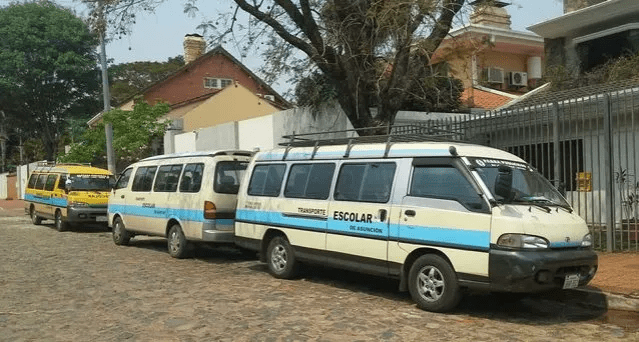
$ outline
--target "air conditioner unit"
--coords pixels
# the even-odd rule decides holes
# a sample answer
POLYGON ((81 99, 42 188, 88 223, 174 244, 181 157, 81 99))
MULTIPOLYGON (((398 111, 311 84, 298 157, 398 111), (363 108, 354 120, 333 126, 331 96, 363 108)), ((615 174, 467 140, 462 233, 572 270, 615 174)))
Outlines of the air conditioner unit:
POLYGON ((484 69, 484 79, 489 83, 500 83, 500 84, 504 83, 504 70, 501 68, 493 67, 489 67, 484 69))
POLYGON ((271 101, 275 101, 275 96, 273 95, 264 95, 264 98, 271 101))
POLYGON ((525 72, 521 72, 517 71, 519 72, 511 72, 510 75, 510 85, 517 86, 526 86, 527 84, 527 73, 525 72))

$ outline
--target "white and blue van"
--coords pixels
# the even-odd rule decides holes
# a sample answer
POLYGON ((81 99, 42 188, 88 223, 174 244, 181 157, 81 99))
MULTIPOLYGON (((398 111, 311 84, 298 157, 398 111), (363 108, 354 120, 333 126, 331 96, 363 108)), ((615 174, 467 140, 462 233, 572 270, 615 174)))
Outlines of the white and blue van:
POLYGON ((114 243, 118 245, 126 245, 133 236, 140 235, 161 236, 167 238, 168 252, 172 257, 181 258, 187 256, 190 242, 223 243, 233 243, 234 234, 233 229, 236 199, 240 181, 252 155, 250 151, 233 150, 229 151, 208 151, 155 156, 144 159, 128 167, 121 173, 109 199, 108 208, 108 222, 112 230, 114 243))
POLYGON ((592 237, 584 220, 576 214, 560 193, 542 176, 523 160, 502 150, 464 143, 436 142, 350 143, 281 148, 257 153, 249 165, 239 191, 235 225, 236 244, 259 252, 274 277, 293 278, 299 262, 315 263, 399 279, 401 290, 408 290, 420 308, 432 311, 448 311, 457 305, 462 287, 489 291, 524 293, 584 286, 594 277, 597 267, 597 255, 592 249, 592 237))

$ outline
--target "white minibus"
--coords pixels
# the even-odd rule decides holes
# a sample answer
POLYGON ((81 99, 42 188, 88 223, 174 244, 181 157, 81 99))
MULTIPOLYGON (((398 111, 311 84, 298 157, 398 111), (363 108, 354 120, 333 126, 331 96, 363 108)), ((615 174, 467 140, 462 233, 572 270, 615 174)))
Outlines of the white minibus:
POLYGON ((400 290, 408 290, 420 308, 432 311, 446 311, 456 307, 463 288, 496 292, 527 293, 584 286, 593 278, 597 268, 597 256, 592 247, 592 237, 585 222, 547 180, 523 160, 502 150, 464 143, 437 142, 351 143, 289 147, 256 153, 249 166, 239 189, 235 224, 236 244, 259 252, 274 277, 293 278, 299 262, 315 263, 399 279, 400 290))
POLYGON ((231 151, 211 151, 161 155, 144 159, 128 167, 121 173, 109 199, 108 208, 108 223, 112 229, 113 239, 116 245, 126 245, 133 236, 140 235, 162 236, 167 238, 168 252, 172 257, 181 258, 188 254, 190 242, 225 243, 233 243, 233 222, 235 214, 236 196, 242 176, 252 155, 249 151, 235 150, 231 151))

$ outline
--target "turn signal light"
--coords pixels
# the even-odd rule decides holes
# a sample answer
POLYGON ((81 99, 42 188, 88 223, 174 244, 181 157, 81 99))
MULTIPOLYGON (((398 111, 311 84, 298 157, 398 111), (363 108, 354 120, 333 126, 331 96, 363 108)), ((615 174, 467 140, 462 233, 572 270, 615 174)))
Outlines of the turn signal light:
POLYGON ((204 204, 204 218, 207 219, 215 219, 216 217, 216 207, 214 203, 209 201, 205 201, 204 204))

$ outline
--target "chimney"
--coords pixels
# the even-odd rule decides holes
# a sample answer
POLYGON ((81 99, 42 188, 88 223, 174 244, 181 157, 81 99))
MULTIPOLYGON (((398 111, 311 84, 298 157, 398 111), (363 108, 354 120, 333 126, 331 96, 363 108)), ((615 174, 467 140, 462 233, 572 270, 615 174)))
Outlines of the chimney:
POLYGON ((564 13, 568 13, 571 12, 591 6, 605 1, 607 0, 564 0, 564 13))
POLYGON ((185 64, 189 64, 191 62, 195 60, 204 54, 206 43, 202 35, 196 34, 187 34, 184 38, 183 44, 184 50, 184 58, 185 64))
POLYGON ((510 4, 501 1, 487 0, 477 0, 470 3, 474 8, 474 9, 470 16, 470 20, 472 24, 494 27, 510 30, 511 28, 511 17, 504 7, 510 4))

